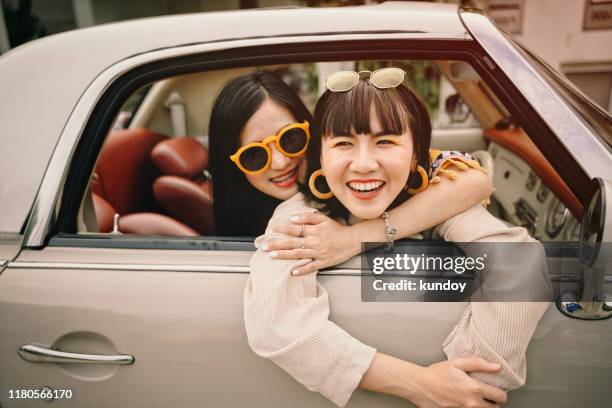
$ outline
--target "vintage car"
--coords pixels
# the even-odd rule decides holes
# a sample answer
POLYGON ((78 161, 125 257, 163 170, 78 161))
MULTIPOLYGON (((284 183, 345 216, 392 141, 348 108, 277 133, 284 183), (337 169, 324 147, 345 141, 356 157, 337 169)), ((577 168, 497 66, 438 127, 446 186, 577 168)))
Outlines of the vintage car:
MULTIPOLYGON (((612 355, 612 325, 610 304, 609 249, 612 233, 612 119, 561 76, 477 11, 443 4, 394 2, 373 6, 322 9, 296 8, 191 14, 109 24, 48 37, 19 47, 0 58, 0 87, 2 94, 0 149, 0 403, 3 407, 56 405, 85 407, 220 406, 332 406, 327 399, 302 387, 274 364, 256 356, 249 347, 244 328, 242 299, 255 237, 216 236, 206 152, 208 119, 215 96, 229 78, 262 66, 288 78, 311 108, 326 74, 338 69, 398 65, 414 70, 413 85, 424 92, 432 90, 433 147, 472 152, 491 173, 495 190, 489 210, 510 225, 522 225, 547 245, 548 263, 563 265, 562 272, 549 276, 554 285, 575 284, 546 310, 528 350, 527 385, 509 394, 508 407, 602 407, 611 405, 612 355), (158 164, 171 142, 190 146, 192 162, 174 157, 185 171, 158 164), (171 190, 172 183, 184 185, 185 196, 171 190)), ((388 353, 424 365, 445 359, 440 346, 466 306, 465 302, 362 302, 359 257, 319 272, 319 279, 330 293, 331 319, 362 341, 388 353)), ((349 407, 406 406, 407 401, 357 390, 349 407)))

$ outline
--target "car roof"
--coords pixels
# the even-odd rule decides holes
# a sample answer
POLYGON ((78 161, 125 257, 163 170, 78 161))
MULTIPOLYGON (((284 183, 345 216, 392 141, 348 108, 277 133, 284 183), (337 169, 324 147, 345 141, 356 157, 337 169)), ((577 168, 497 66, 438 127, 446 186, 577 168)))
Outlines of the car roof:
POLYGON ((0 232, 17 232, 21 229, 34 200, 49 160, 70 114, 83 92, 94 79, 110 66, 129 57, 159 49, 233 39, 307 35, 379 32, 413 32, 448 37, 466 38, 467 33, 461 22, 455 5, 414 2, 391 2, 372 6, 333 8, 256 9, 224 12, 212 12, 158 17, 108 24, 71 31, 37 40, 17 48, 0 57, 0 88, 3 96, 0 111, 0 122, 3 128, 0 134, 0 214, 0 232))

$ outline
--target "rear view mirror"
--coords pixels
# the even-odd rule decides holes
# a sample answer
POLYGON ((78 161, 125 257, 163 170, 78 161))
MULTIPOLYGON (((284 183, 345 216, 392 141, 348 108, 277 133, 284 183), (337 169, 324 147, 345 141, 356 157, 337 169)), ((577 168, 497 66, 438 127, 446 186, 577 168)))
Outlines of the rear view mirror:
POLYGON ((445 105, 445 109, 452 123, 461 123, 465 122, 468 118, 471 112, 469 107, 461 97, 459 94, 453 94, 446 98, 445 105))

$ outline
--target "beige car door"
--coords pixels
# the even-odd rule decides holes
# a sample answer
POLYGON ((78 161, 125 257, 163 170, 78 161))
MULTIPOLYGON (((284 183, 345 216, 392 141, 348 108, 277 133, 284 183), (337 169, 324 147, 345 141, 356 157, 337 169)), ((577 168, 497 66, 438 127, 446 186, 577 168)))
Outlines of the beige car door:
MULTIPOLYGON (((254 355, 247 344, 243 321, 242 293, 248 274, 249 251, 201 251, 51 247, 39 251, 27 250, 0 275, 0 382, 3 388, 1 406, 43 406, 47 403, 41 400, 12 398, 7 391, 53 389, 60 404, 92 407, 125 406, 140 407, 193 406, 199 404, 210 406, 329 406, 329 402, 317 394, 309 392, 273 364, 254 355), (68 357, 82 362, 63 363, 36 361, 27 345, 74 354, 68 357), (102 358, 116 360, 99 363, 102 358)), ((350 330, 374 340, 384 325, 371 325, 376 319, 376 309, 370 309, 371 316, 364 321, 357 316, 366 310, 362 308, 341 308, 338 314, 350 330)), ((359 303, 359 277, 325 277, 332 289, 336 286, 355 285, 355 291, 345 287, 334 298, 341 304, 341 293, 348 293, 355 303, 359 303)), ((370 394, 364 398, 362 406, 373 400, 370 394)))
MULTIPOLYGON (((300 387, 275 367, 252 354, 246 341, 242 316, 242 292, 247 275, 249 252, 137 250, 48 247, 41 251, 24 251, 18 261, 10 264, 0 278, 0 359, 3 363, 0 372, 0 382, 5 390, 38 389, 45 386, 55 390, 71 390, 72 400, 61 401, 61 405, 96 407, 119 406, 193 406, 197 404, 221 406, 242 406, 256 401, 258 405, 284 405, 293 392, 300 392, 300 387), (24 345, 40 346, 74 354, 85 361, 78 363, 50 363, 26 361, 17 351, 24 345), (122 362, 100 364, 96 356, 114 357, 122 362), (123 364, 127 356, 133 357, 133 364, 123 364), (279 393, 269 392, 272 383, 279 393)), ((12 399, 3 391, 2 406, 23 406, 23 401, 12 399)), ((43 406, 46 402, 31 400, 24 406, 43 406)), ((312 406, 312 399, 305 398, 302 406, 312 406)))
MULTIPOLYGON (((11 262, 0 278, 0 383, 3 387, 2 406, 44 406, 47 402, 33 399, 17 401, 7 390, 52 390, 61 404, 94 407, 121 406, 152 407, 205 405, 235 407, 246 406, 298 407, 333 406, 325 398, 304 388, 271 362, 257 357, 248 346, 243 323, 242 295, 248 274, 249 251, 225 251, 109 248, 85 246, 91 240, 75 237, 54 240, 43 250, 24 250, 17 261, 11 262), (68 354, 55 361, 46 355, 59 351, 68 354)), ((462 303, 410 304, 361 302, 360 259, 356 258, 337 269, 321 272, 320 280, 331 294, 332 318, 353 335, 385 352, 423 364, 442 360, 441 343, 464 308, 462 303)), ((406 406, 406 402, 392 397, 358 391, 351 401, 353 407, 388 406, 406 406)), ((248 248, 252 244, 244 242, 235 245, 248 248)), ((171 248, 172 239, 164 243, 171 248)), ((133 243, 135 237, 125 237, 133 243)))
MULTIPOLYGON (((40 250, 25 250, 0 276, 0 383, 3 387, 1 406, 45 406, 45 401, 10 399, 9 390, 50 389, 56 391, 57 401, 64 405, 95 407, 120 406, 246 406, 298 407, 333 406, 326 399, 305 389, 272 363, 254 355, 248 345, 244 331, 242 293, 248 274, 249 251, 104 248, 67 245, 65 239, 40 250), (78 362, 42 362, 46 349, 74 354, 59 356, 82 360, 78 362)), ((606 397, 605 384, 579 374, 579 368, 587 366, 599 373, 597 378, 610 378, 612 365, 604 363, 611 350, 604 336, 610 333, 612 321, 584 322, 565 317, 552 305, 539 325, 528 353, 528 384, 520 390, 511 393, 509 406, 576 407, 601 406, 606 397)), ((428 364, 444 359, 440 346, 465 307, 465 303, 367 303, 361 301, 361 282, 358 259, 354 259, 338 268, 320 273, 320 280, 330 292, 332 319, 354 336, 384 352, 421 364, 428 364)), ((349 403, 354 407, 387 406, 407 406, 403 400, 358 390, 349 403)))

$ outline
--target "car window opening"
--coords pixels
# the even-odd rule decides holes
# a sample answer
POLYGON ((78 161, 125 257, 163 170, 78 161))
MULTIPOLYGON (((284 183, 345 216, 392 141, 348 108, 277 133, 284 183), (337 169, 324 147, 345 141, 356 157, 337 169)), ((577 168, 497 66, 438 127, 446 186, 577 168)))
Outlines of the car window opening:
MULTIPOLYGON (((220 235, 216 227, 223 220, 215 219, 213 183, 224 183, 210 173, 209 140, 209 123, 212 107, 223 86, 231 79, 253 70, 253 68, 236 68, 176 76, 155 82, 140 88, 125 102, 104 142, 79 210, 77 220, 77 235, 85 240, 83 245, 108 245, 112 240, 101 240, 97 237, 106 236, 126 245, 154 241, 153 237, 165 237, 165 241, 202 242, 241 243, 227 248, 241 250, 252 248, 253 234, 220 235)), ((388 66, 401 67, 407 74, 407 82, 423 99, 431 117, 433 126, 432 147, 437 149, 465 151, 473 154, 481 164, 490 168, 495 191, 488 210, 508 224, 525 226, 538 239, 576 241, 580 223, 571 215, 577 200, 548 162, 540 152, 488 86, 466 62, 447 60, 376 61, 367 60, 262 66, 255 69, 272 71, 291 87, 311 112, 325 85, 326 76, 337 70, 373 71, 388 66)), ((215 244, 190 245, 202 249, 215 249, 215 244)), ((72 234, 59 234, 54 241, 66 239, 72 234)))

